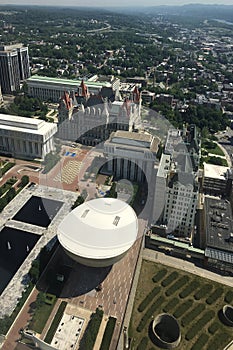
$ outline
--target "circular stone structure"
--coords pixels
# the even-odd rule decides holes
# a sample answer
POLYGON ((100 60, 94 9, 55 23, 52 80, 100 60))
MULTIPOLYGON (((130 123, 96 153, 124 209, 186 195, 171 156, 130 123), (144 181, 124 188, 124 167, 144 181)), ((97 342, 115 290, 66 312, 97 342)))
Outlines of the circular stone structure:
POLYGON ((233 327, 233 307, 230 305, 225 305, 223 308, 223 313, 224 319, 227 324, 228 325, 232 327, 233 327))
POLYGON ((168 314, 159 314, 154 320, 152 324, 152 331, 155 342, 159 347, 166 349, 172 349, 178 346, 180 342, 181 338, 180 328, 178 323, 177 321, 172 315, 168 314))
POLYGON ((132 208, 126 203, 120 200, 112 198, 100 198, 85 202, 74 209, 65 217, 58 227, 57 236, 60 243, 66 252, 71 258, 80 263, 87 266, 98 267, 104 267, 109 266, 120 260, 132 246, 136 240, 138 231, 138 222, 136 214, 132 208))

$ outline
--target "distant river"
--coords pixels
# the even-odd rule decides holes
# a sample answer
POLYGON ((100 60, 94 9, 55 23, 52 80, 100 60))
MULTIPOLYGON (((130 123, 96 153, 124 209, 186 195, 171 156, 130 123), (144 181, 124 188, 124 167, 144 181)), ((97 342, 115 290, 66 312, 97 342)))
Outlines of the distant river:
POLYGON ((233 22, 226 21, 226 20, 215 19, 215 21, 229 25, 233 25, 233 22))

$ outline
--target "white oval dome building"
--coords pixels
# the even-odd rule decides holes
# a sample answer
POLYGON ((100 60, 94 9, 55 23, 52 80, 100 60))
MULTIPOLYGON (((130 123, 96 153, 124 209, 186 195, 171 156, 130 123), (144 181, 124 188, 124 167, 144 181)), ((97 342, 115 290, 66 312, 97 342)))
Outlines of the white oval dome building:
POLYGON ((64 249, 69 256, 80 263, 88 266, 99 267, 109 266, 120 260, 128 251, 137 239, 138 227, 138 223, 136 214, 132 208, 126 203, 120 200, 111 198, 101 198, 88 201, 77 207, 68 214, 59 225, 57 233, 58 239, 64 249))

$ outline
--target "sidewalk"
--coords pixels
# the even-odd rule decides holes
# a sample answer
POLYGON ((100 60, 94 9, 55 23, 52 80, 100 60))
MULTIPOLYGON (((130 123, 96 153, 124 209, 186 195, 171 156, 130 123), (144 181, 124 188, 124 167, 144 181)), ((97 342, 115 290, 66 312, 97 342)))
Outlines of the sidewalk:
POLYGON ((38 291, 34 288, 31 293, 29 297, 12 325, 6 336, 6 340, 2 348, 2 350, 14 350, 17 344, 17 342, 20 337, 19 332, 20 328, 25 328, 27 325, 31 317, 30 312, 29 314, 30 308, 30 304, 36 301, 37 295, 38 295, 38 291))

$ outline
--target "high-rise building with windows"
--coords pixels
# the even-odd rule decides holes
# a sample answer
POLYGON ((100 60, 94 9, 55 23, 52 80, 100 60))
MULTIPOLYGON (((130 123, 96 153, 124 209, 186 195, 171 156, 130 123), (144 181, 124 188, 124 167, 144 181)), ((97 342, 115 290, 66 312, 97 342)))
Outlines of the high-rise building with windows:
POLYGON ((11 93, 18 90, 20 87, 20 82, 28 78, 29 78, 30 74, 29 63, 28 48, 23 46, 22 44, 16 44, 10 45, 0 46, 0 83, 3 93, 11 93))
POLYGON ((197 173, 200 153, 200 144, 199 135, 197 134, 195 125, 190 125, 189 130, 169 130, 164 152, 161 158, 156 177, 153 216, 154 225, 159 229, 163 228, 164 235, 174 235, 178 237, 183 237, 190 238, 194 229, 196 209, 198 198, 199 189, 197 173))

